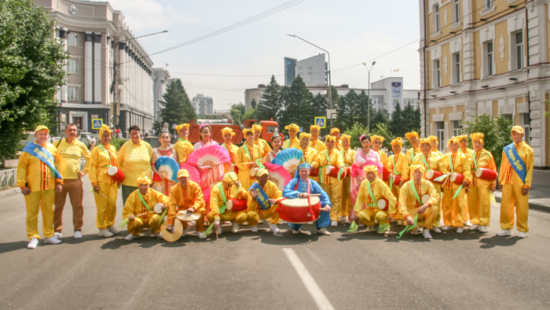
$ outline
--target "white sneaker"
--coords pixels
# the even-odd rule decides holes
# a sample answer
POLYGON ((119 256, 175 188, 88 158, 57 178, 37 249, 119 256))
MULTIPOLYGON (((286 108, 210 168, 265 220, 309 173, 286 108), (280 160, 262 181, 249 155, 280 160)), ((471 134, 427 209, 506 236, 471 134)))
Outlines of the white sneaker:
POLYGON ((348 217, 346 216, 342 216, 339 218, 339 222, 343 223, 347 223, 348 221, 348 217))
POLYGON ((292 230, 292 233, 296 235, 300 234, 301 232, 301 230, 292 230))
POLYGON ((512 236, 512 230, 502 230, 502 231, 496 234, 499 236, 512 236))
POLYGON ((411 230, 411 234, 414 235, 419 235, 421 232, 420 228, 416 228, 418 229, 411 230))
POLYGON ((99 231, 98 236, 103 237, 111 237, 114 235, 107 229, 103 229, 99 231))
POLYGON ((488 231, 488 230, 487 226, 481 226, 479 230, 481 233, 487 233, 488 231))
POLYGON ((361 221, 358 225, 358 227, 364 227, 365 226, 361 221))
POLYGON ((527 237, 526 233, 524 232, 519 232, 518 237, 523 239, 527 237))
POLYGON ((331 221, 331 226, 335 227, 338 226, 338 222, 336 221, 331 221))
POLYGON ((128 234, 125 238, 125 240, 130 241, 134 239, 136 239, 140 237, 141 236, 135 236, 131 234, 128 234))
POLYGON ((54 236, 59 239, 60 238, 62 237, 62 233, 60 232, 56 232, 55 231, 54 236))
POLYGON ((471 222, 472 221, 468 221, 464 222, 464 225, 469 227, 472 226, 473 226, 471 222))
POLYGON ((239 230, 239 226, 235 221, 232 225, 232 231, 233 233, 237 233, 239 230))
POLYGON ((325 229, 327 228, 323 228, 316 231, 318 232, 316 233, 329 236, 332 234, 325 229))
POLYGON ((251 228, 251 232, 258 232, 258 229, 257 224, 256 226, 252 226, 251 228))
POLYGON ((35 249, 37 247, 38 243, 39 243, 37 238, 32 238, 29 242, 27 246, 28 249, 35 249))
POLYGON ((440 234, 442 233, 441 229, 438 227, 433 227, 434 232, 440 234))
POLYGON ((365 232, 374 232, 375 230, 374 225, 370 225, 372 226, 368 226, 365 232))
POLYGON ((196 236, 201 239, 205 239, 206 237, 204 234, 204 232, 196 232, 196 236))
POLYGON ((460 234, 461 233, 463 233, 464 229, 463 227, 458 227, 456 232, 460 234))
POLYGON ((75 239, 80 239, 82 238, 82 234, 81 231, 75 231, 74 236, 75 239))
POLYGON ((279 228, 274 224, 271 224, 270 231, 274 233, 275 234, 281 233, 280 232, 279 228))
POLYGON ((151 236, 158 238, 162 238, 162 234, 159 232, 160 233, 156 233, 151 236))
POLYGON ((429 229, 424 229, 423 234, 424 238, 427 239, 432 239, 432 237, 430 233, 429 229))
POLYGON ((479 225, 472 225, 469 229, 470 231, 474 231, 479 230, 479 225))
POLYGON ((113 234, 115 235, 120 234, 120 231, 113 226, 109 227, 106 229, 113 234))
MULTIPOLYGON (((190 231, 191 227, 190 225, 186 225, 188 226, 183 230, 182 234, 181 238, 182 237, 186 236, 189 231, 190 231)), ((220 226, 221 228, 221 223, 220 226)))
POLYGON ((49 244, 57 244, 61 243, 61 240, 57 239, 54 235, 53 237, 47 238, 44 240, 44 243, 49 244))
POLYGON ((440 228, 442 229, 440 230, 447 231, 452 229, 452 227, 450 226, 444 226, 440 228))

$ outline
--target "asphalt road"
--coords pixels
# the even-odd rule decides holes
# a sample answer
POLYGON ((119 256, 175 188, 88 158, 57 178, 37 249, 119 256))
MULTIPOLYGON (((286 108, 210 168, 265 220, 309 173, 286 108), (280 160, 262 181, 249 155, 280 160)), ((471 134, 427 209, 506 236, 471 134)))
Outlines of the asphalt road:
MULTIPOLYGON (((0 264, 2 268, 0 284, 0 309, 279 309, 382 309, 550 309, 550 214, 532 209, 529 220, 531 231, 526 239, 497 237, 499 208, 494 209, 488 234, 447 232, 427 242, 420 236, 407 235, 401 240, 363 232, 351 235, 346 233, 347 227, 329 228, 333 236, 312 235, 313 226, 306 224, 303 235, 293 236, 284 224, 282 236, 274 236, 266 231, 266 224, 261 224, 260 232, 252 234, 246 225, 237 235, 230 232, 230 226, 226 226, 219 240, 200 240, 193 236, 187 236, 172 244, 146 236, 128 243, 123 238, 128 232, 107 239, 98 237, 95 225, 95 204, 86 178, 84 239, 73 239, 70 204, 65 209, 65 227, 61 245, 41 245, 35 250, 26 250, 25 207, 23 195, 4 197, 0 206, 0 264)), ((121 223, 121 199, 116 222, 121 223)))

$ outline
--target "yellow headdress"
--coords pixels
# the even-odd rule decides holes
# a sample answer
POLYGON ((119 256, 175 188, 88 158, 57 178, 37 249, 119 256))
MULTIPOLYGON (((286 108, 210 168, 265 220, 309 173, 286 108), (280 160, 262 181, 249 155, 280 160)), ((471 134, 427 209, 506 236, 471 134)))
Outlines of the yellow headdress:
POLYGON ((413 175, 416 170, 420 170, 423 174, 425 170, 425 169, 423 165, 418 164, 416 165, 412 165, 409 167, 410 171, 410 179, 413 179, 413 175))
POLYGON ((262 126, 258 124, 254 124, 252 127, 253 133, 257 131, 261 132, 263 128, 262 126))
POLYGON ((181 124, 176 126, 175 128, 177 133, 179 133, 181 129, 185 127, 185 128, 189 129, 189 124, 185 123, 187 124, 181 124))
POLYGON ((484 134, 482 133, 472 133, 470 136, 473 141, 478 141, 482 143, 484 143, 484 134))
POLYGON ((448 140, 448 145, 454 144, 455 143, 459 143, 459 138, 455 137, 453 137, 448 140))
POLYGON ((342 134, 340 138, 341 138, 342 141, 345 140, 351 141, 351 137, 350 135, 342 134))
POLYGON ((336 137, 329 135, 327 135, 325 139, 325 142, 336 142, 336 137))
POLYGON ((399 137, 395 138, 395 139, 391 141, 391 145, 396 145, 396 144, 401 146, 403 145, 403 141, 401 137, 399 137))
POLYGON ((245 128, 247 129, 243 129, 242 132, 245 137, 247 137, 245 136, 249 133, 253 134, 254 133, 252 129, 250 128, 245 128))
POLYGON ((258 169, 257 174, 256 172, 256 177, 258 177, 258 178, 264 175, 268 175, 269 173, 267 169, 261 168, 263 169, 258 169))
POLYGON ((294 124, 292 124, 285 126, 286 131, 287 130, 291 130, 292 129, 296 131, 297 132, 301 131, 300 130, 298 125, 294 124))
POLYGON ((103 124, 99 132, 99 138, 100 140, 104 133, 104 132, 108 132, 110 135, 112 132, 112 130, 107 125, 103 124))
POLYGON ((421 145, 425 143, 431 146, 431 140, 428 138, 422 138, 419 140, 420 142, 419 144, 421 145))
POLYGON ((302 140, 304 138, 311 139, 311 134, 309 134, 304 132, 299 135, 299 139, 302 140))
POLYGON ((320 126, 316 125, 311 125, 310 128, 310 133, 312 129, 317 129, 320 133, 321 129, 320 126))
POLYGON ((238 177, 236 173, 234 172, 229 172, 224 175, 223 180, 225 182, 232 185, 238 180, 238 177))
POLYGON ((468 141, 468 135, 460 135, 462 136, 457 136, 458 141, 460 141, 464 140, 468 141))
POLYGON ((147 176, 143 175, 141 175, 137 180, 137 184, 138 186, 142 184, 149 184, 151 183, 149 178, 147 176))
POLYGON ((235 134, 232 129, 233 128, 226 127, 222 129, 222 136, 223 136, 228 133, 232 135, 230 136, 234 136, 235 134))
POLYGON ((33 132, 37 133, 38 131, 45 130, 48 132, 50 132, 50 131, 46 126, 42 125, 38 125, 35 129, 35 131, 33 132))
POLYGON ((383 143, 385 139, 384 137, 376 135, 372 135, 374 136, 371 136, 371 141, 374 142, 376 140, 380 140, 381 143, 383 143))
POLYGON ((413 137, 419 138, 419 134, 415 131, 411 131, 413 132, 406 133, 405 137, 408 139, 412 138, 413 137))
POLYGON ((188 171, 185 169, 180 169, 177 174, 177 175, 178 180, 180 177, 188 177, 190 176, 188 171))
POLYGON ((511 133, 515 132, 517 133, 524 134, 524 130, 523 127, 519 126, 514 126, 511 131, 511 133))
POLYGON ((366 173, 373 172, 377 177, 378 173, 378 167, 374 165, 368 165, 363 169, 365 172, 366 173))
POLYGON ((433 136, 429 136, 430 142, 431 142, 435 141, 438 145, 439 144, 438 139, 437 137, 432 135, 433 136))
POLYGON ((334 134, 338 133, 339 135, 340 131, 338 128, 333 128, 330 130, 330 134, 334 134))

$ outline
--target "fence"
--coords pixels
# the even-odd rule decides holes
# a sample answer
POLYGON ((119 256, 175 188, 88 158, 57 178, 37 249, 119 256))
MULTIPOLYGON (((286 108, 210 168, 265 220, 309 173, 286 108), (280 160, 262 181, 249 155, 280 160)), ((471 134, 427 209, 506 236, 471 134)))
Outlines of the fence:
MULTIPOLYGON (((14 169, 0 170, 0 190, 3 190, 8 188, 13 187, 16 185, 17 173, 17 168, 12 168, 14 169)), ((81 158, 80 167, 81 170, 83 170, 86 164, 86 160, 83 158, 81 158)))

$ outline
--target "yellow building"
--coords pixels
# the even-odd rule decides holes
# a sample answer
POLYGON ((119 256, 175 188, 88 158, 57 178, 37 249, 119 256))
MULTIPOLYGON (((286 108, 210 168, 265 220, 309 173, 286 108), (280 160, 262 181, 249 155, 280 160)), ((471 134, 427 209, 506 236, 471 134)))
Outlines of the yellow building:
POLYGON ((422 132, 423 136, 436 135, 440 139, 440 151, 448 151, 446 142, 449 138, 462 132, 462 123, 480 115, 486 114, 496 117, 501 114, 512 119, 515 125, 522 125, 526 130, 526 140, 533 147, 535 155, 535 167, 550 167, 550 128, 549 119, 543 115, 549 109, 544 100, 550 98, 550 50, 549 46, 550 24, 550 0, 420 0, 420 20, 421 40, 419 49, 421 64, 421 97, 419 103, 422 115, 422 132))

